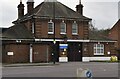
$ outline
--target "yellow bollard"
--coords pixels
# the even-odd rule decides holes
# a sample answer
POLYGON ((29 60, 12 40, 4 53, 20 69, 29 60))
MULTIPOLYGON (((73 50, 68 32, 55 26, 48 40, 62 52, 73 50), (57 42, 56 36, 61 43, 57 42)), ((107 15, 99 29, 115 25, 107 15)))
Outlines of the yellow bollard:
POLYGON ((111 61, 113 62, 117 62, 118 60, 117 56, 111 56, 111 61))

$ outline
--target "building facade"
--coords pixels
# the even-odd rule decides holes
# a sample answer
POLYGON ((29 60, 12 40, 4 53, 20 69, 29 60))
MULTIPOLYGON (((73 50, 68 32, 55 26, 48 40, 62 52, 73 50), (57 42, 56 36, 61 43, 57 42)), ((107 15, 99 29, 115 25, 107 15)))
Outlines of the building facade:
POLYGON ((120 20, 118 20, 115 25, 111 28, 109 34, 109 38, 110 38, 117 41, 115 44, 115 47, 117 51, 116 52, 118 53, 118 57, 120 60, 120 30, 119 32, 120 28, 120 20))
POLYGON ((56 0, 54 0, 51 2, 48 0, 46 0, 34 8, 34 1, 32 0, 28 0, 27 5, 27 14, 24 14, 24 5, 21 0, 21 2, 18 6, 18 19, 15 21, 13 21, 14 25, 4 32, 3 31, 2 42, 3 42, 2 49, 2 57, 3 62, 8 63, 12 63, 31 62, 46 62, 55 61, 59 62, 78 61, 85 61, 104 60, 109 60, 110 58, 110 54, 116 53, 114 51, 114 46, 113 46, 115 41, 109 40, 90 40, 89 35, 89 30, 90 24, 88 23, 92 20, 91 19, 84 16, 83 15, 83 6, 80 2, 80 4, 76 6, 76 11, 73 10, 61 3, 56 0))

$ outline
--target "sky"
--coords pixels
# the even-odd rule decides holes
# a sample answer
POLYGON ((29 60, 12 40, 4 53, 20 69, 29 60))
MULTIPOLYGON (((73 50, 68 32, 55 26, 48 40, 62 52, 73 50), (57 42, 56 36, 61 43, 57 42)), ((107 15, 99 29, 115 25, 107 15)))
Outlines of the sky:
MULTIPOLYGON (((119 0, 61 0, 56 0, 66 5, 74 10, 76 10, 75 6, 76 7, 77 4, 78 6, 79 2, 80 1, 82 1, 81 2, 83 5, 84 6, 83 11, 83 15, 92 19, 92 24, 93 24, 95 28, 101 29, 105 29, 110 28, 117 22, 118 18, 118 4, 119 0)), ((20 2, 20 0, 0 0, 1 1, 0 4, 0 27, 9 27, 13 25, 12 22, 13 21, 15 21, 18 17, 17 15, 19 14, 17 13, 18 11, 17 7, 20 2)), ((35 6, 36 6, 45 0, 34 0, 35 4, 35 6)), ((22 1, 25 6, 25 14, 27 10, 26 4, 27 0, 22 0, 22 1)))

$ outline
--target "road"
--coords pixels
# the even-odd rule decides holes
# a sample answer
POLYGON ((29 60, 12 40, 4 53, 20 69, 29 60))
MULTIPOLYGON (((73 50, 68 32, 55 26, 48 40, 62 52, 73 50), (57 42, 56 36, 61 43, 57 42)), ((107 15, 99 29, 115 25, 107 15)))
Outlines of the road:
POLYGON ((71 62, 67 63, 60 63, 59 65, 49 66, 31 66, 15 67, 3 67, 2 70, 2 76, 5 77, 77 77, 77 70, 78 68, 87 69, 91 70, 93 77, 118 77, 118 73, 119 75, 118 71, 120 71, 120 69, 118 67, 118 63, 110 63, 94 62, 85 63, 81 62, 71 62))

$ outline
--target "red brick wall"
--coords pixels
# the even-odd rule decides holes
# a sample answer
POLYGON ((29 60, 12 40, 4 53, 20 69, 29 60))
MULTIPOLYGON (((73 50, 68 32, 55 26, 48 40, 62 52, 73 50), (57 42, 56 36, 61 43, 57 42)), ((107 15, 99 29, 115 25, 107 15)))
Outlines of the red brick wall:
POLYGON ((118 47, 120 50, 120 21, 118 24, 118 47))
MULTIPOLYGON (((3 45, 2 48, 3 51, 2 52, 3 63, 22 63, 29 62, 30 58, 29 59, 30 55, 29 57, 30 53, 30 45, 22 44, 10 44, 8 45, 3 45), (7 52, 12 52, 15 54, 13 56, 9 56, 8 57, 7 52)), ((33 46, 33 62, 46 62, 51 60, 51 50, 50 45, 40 44, 33 44, 32 48, 33 46)))
MULTIPOLYGON (((67 32, 67 34, 66 34, 68 38, 73 39, 77 39, 75 38, 82 39, 88 39, 89 35, 88 37, 89 33, 88 35, 89 31, 88 29, 89 29, 88 21, 80 21, 78 22, 77 20, 78 28, 78 35, 72 35, 72 23, 75 21, 69 21, 65 20, 67 32)), ((53 35, 49 35, 48 32, 48 24, 49 20, 45 19, 35 19, 35 36, 39 38, 52 38, 55 36, 53 35)), ((65 35, 61 35, 60 32, 60 23, 63 21, 61 20, 56 20, 55 23, 55 32, 56 36, 55 34, 56 38, 63 38, 64 36, 65 35)), ((26 21, 28 22, 25 22, 26 27, 27 25, 28 30, 31 30, 31 27, 32 25, 30 21, 26 21)))
POLYGON ((87 55, 91 57, 96 56, 105 56, 106 57, 107 56, 116 55, 114 44, 115 43, 110 43, 104 42, 106 43, 102 43, 100 44, 104 44, 104 55, 94 55, 94 44, 99 44, 97 43, 89 43, 88 50, 89 55, 87 55), (112 53, 109 55, 108 52, 112 53))
MULTIPOLYGON (((92 50, 93 49, 89 50, 90 49, 89 46, 91 44, 87 43, 83 43, 83 47, 82 48, 83 52, 82 50, 83 57, 88 57, 92 54, 90 53, 92 50)), ((92 51, 92 53, 93 53, 93 52, 92 51)))
POLYGON ((6 63, 18 63, 25 62, 29 62, 29 45, 17 44, 8 44, 10 45, 5 45, 3 48, 4 52, 2 53, 4 53, 3 58, 4 56, 3 61, 6 63), (7 52, 12 52, 15 54, 13 56, 9 56, 8 57, 7 52))
POLYGON ((120 48, 120 19, 111 29, 109 33, 109 37, 114 40, 117 40, 116 44, 115 42, 115 47, 120 48))
POLYGON ((49 57, 50 56, 49 47, 48 45, 44 45, 40 44, 42 45, 38 44, 34 44, 33 47, 33 62, 46 62, 47 60, 47 56, 49 61, 50 60, 49 57))

